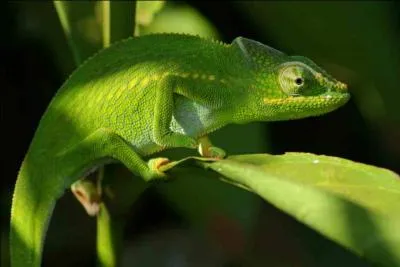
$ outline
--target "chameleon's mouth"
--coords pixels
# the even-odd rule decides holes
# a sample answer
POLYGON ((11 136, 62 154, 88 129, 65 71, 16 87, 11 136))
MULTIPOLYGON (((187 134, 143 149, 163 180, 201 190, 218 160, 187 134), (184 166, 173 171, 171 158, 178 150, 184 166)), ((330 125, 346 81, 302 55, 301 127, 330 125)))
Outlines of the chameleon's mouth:
POLYGON ((312 111, 324 113, 335 109, 345 104, 350 98, 350 94, 346 92, 328 92, 322 95, 314 96, 290 96, 286 98, 263 98, 263 104, 273 107, 282 111, 282 112, 289 111, 298 110, 301 114, 302 111, 314 113, 312 111))

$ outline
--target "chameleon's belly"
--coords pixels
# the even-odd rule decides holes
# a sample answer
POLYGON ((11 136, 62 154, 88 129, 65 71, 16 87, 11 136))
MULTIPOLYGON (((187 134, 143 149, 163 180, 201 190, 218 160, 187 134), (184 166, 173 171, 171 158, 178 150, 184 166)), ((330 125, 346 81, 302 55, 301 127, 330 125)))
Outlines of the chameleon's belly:
POLYGON ((175 132, 191 136, 195 138, 205 132, 211 127, 212 119, 212 110, 198 103, 192 101, 182 96, 175 96, 175 107, 171 123, 170 129, 175 132))

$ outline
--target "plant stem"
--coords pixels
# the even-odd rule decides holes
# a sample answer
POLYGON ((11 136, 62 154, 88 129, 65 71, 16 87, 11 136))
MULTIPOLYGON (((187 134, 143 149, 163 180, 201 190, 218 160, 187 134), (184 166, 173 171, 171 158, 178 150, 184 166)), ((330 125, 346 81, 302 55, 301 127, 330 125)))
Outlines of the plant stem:
POLYGON ((102 25, 103 23, 102 32, 103 48, 108 47, 110 44, 110 20, 110 1, 105 1, 107 0, 103 1, 102 2, 102 6, 103 20, 102 25))
POLYGON ((67 4, 63 1, 53 1, 56 11, 60 20, 60 22, 66 36, 66 38, 73 55, 75 65, 78 66, 81 64, 82 60, 79 50, 75 43, 74 39, 74 35, 70 24, 70 20, 68 18, 68 8, 67 4))
POLYGON ((102 192, 102 202, 97 220, 97 259, 99 267, 113 267, 118 266, 122 255, 125 220, 128 213, 132 205, 146 189, 148 185, 144 180, 139 177, 133 176, 128 169, 124 168, 120 165, 107 165, 105 169, 103 167, 99 173, 99 180, 102 192), (104 172, 104 177, 103 174, 102 169, 104 172))
POLYGON ((99 266, 104 267, 112 267, 119 266, 120 256, 123 246, 123 235, 125 223, 125 218, 118 219, 111 215, 107 205, 103 203, 100 210, 97 221, 97 244, 98 262, 99 266))
POLYGON ((124 39, 134 34, 135 24, 135 19, 136 1, 102 1, 103 23, 103 47, 108 47, 112 43, 119 40, 124 39))

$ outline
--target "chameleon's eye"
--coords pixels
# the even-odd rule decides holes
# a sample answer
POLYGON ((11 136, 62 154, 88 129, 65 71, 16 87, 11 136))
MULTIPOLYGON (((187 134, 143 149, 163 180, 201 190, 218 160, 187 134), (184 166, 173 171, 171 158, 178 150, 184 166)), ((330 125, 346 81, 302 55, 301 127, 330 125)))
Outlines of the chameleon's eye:
POLYGON ((300 66, 287 66, 280 70, 279 77, 279 83, 281 87, 282 91, 289 95, 293 96, 300 95, 303 85, 304 87, 305 81, 305 69, 300 66))

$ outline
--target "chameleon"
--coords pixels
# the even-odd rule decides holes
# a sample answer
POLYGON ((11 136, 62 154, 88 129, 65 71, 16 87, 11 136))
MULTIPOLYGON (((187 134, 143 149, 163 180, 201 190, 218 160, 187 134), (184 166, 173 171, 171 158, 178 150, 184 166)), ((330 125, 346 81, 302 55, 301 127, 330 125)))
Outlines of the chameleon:
POLYGON ((69 188, 73 188, 84 177, 95 169, 111 162, 120 162, 133 173, 147 181, 167 176, 159 168, 169 159, 165 158, 150 158, 154 153, 178 147, 196 149, 201 156, 220 159, 226 156, 225 150, 214 146, 206 136, 212 132, 230 124, 244 124, 257 121, 282 121, 321 115, 335 110, 345 104, 350 98, 347 85, 337 80, 307 57, 286 54, 260 42, 240 36, 228 43, 186 34, 168 34, 164 33, 133 37, 116 42, 93 55, 73 71, 55 94, 41 118, 19 170, 12 199, 10 229, 10 254, 12 267, 27 266, 40 266, 45 238, 51 216, 58 198, 69 188))

